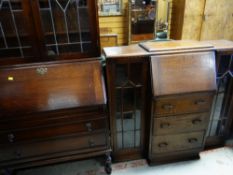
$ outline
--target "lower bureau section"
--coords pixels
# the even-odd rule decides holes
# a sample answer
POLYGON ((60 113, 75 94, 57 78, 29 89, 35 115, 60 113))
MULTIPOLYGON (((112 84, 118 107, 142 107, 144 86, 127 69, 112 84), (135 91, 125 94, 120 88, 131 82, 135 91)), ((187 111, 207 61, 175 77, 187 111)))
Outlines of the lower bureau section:
POLYGON ((106 155, 107 161, 105 165, 107 173, 111 171, 110 144, 105 88, 103 79, 101 62, 98 58, 92 61, 88 60, 84 60, 58 63, 28 64, 17 67, 9 67, 0 69, 0 140, 0 175, 2 170, 7 172, 26 168, 50 164, 61 163, 65 161, 74 160, 106 155), (41 74, 40 69, 47 70, 41 74), (8 81, 10 76, 13 81, 8 81))
POLYGON ((79 154, 77 153, 82 152, 86 149, 87 150, 101 148, 101 146, 103 150, 107 148, 107 142, 106 133, 97 133, 91 135, 81 136, 79 137, 75 136, 57 139, 40 142, 23 144, 13 144, 2 147, 0 149, 1 156, 0 157, 0 164, 4 165, 5 164, 10 164, 10 162, 15 162, 20 161, 18 162, 22 163, 22 161, 27 161, 27 159, 31 159, 36 156, 36 159, 45 158, 48 156, 54 155, 52 156, 60 155, 63 153, 67 154, 65 155, 73 154, 79 154))
POLYGON ((191 132, 193 133, 188 133, 173 135, 154 136, 152 139, 152 146, 151 150, 152 154, 157 154, 166 153, 191 149, 202 147, 204 136, 204 132, 191 132))

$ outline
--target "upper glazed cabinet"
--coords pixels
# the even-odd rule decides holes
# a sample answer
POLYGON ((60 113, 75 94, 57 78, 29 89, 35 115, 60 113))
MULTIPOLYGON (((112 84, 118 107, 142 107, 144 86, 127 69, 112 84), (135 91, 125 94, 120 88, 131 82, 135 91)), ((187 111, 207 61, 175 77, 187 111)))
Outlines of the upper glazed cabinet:
POLYGON ((90 0, 0 0, 0 65, 5 64, 22 63, 47 60, 73 59, 80 58, 99 56, 99 48, 98 25, 97 16, 96 1, 90 0))

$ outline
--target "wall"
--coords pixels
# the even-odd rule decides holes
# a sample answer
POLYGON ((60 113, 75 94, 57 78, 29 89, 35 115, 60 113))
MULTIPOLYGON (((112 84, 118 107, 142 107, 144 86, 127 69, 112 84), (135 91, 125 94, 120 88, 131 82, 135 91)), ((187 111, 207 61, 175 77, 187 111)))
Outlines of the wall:
POLYGON ((233 40, 233 17, 232 13, 233 5, 233 0, 192 0, 173 0, 173 5, 172 22, 171 37, 172 39, 195 40, 218 40, 220 39, 233 40))
POLYGON ((182 39, 186 40, 190 39, 195 40, 199 40, 200 38, 202 25, 204 9, 205 7, 205 1, 201 0, 189 1, 191 0, 186 0, 185 4, 185 8, 184 17, 183 26, 182 39))
MULTIPOLYGON (((121 0, 123 1, 122 6, 123 4, 123 11, 122 9, 123 14, 120 16, 113 16, 103 17, 99 17, 99 20, 100 34, 112 33, 117 34, 118 38, 117 44, 120 45, 126 45, 128 41, 128 10, 127 12, 128 4, 128 0, 121 0)), ((104 41, 106 41, 105 39, 104 41)))
MULTIPOLYGON (((121 11, 124 13, 120 16, 112 16, 104 17, 100 16, 99 19, 100 34, 117 34, 117 43, 116 45, 127 45, 128 41, 128 24, 129 26, 128 19, 128 0, 122 0, 123 2, 123 10, 121 11)), ((167 9, 167 4, 166 2, 167 0, 157 0, 158 2, 158 6, 157 19, 159 19, 166 20, 167 16, 166 7, 167 9)), ((103 47, 107 46, 111 46, 115 45, 115 42, 114 38, 110 37, 101 38, 101 46, 103 47)), ((171 9, 170 11, 169 18, 170 20, 171 16, 171 9)), ((173 1, 171 0, 169 0, 169 1, 173 1)))

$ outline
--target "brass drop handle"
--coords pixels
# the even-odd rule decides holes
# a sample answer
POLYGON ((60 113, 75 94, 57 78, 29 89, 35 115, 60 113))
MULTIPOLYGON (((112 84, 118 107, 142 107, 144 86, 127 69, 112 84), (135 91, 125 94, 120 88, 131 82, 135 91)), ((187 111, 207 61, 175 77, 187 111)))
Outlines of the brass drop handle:
POLYGON ((193 122, 191 123, 194 125, 199 124, 203 121, 200 119, 195 119, 191 121, 193 122))
POLYGON ((160 126, 160 128, 166 128, 170 127, 170 123, 161 123, 160 126))
POLYGON ((206 104, 206 101, 202 99, 195 101, 195 104, 198 105, 202 105, 206 104))
POLYGON ((171 104, 165 104, 161 107, 166 110, 170 110, 174 108, 175 107, 171 104))
POLYGON ((91 147, 95 146, 95 142, 91 139, 87 142, 89 142, 89 146, 91 147))
POLYGON ((14 153, 17 159, 21 158, 22 156, 20 151, 18 150, 17 149, 14 153))
POLYGON ((38 67, 36 70, 37 74, 40 75, 44 75, 48 72, 48 68, 44 67, 38 67))
POLYGON ((93 131, 92 130, 92 125, 89 121, 87 124, 86 122, 86 127, 89 132, 93 131))
POLYGON ((168 143, 166 142, 162 142, 164 143, 160 143, 157 145, 161 148, 164 148, 168 146, 168 143))
POLYGON ((195 143, 199 140, 196 138, 189 138, 188 141, 190 143, 195 143))
POLYGON ((11 133, 7 135, 8 139, 9 142, 12 143, 14 142, 15 138, 14 134, 11 133))

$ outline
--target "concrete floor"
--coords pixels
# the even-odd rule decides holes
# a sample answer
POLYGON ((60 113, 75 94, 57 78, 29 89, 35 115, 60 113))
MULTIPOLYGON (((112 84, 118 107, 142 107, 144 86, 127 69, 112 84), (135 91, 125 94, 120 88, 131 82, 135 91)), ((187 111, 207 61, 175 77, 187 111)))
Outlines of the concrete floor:
MULTIPOLYGON (((200 153, 200 160, 194 160, 161 165, 155 166, 149 166, 145 159, 126 162, 116 163, 112 166, 113 170, 112 175, 207 175, 205 174, 214 175, 233 175, 233 147, 226 146, 221 148, 205 151, 200 153)), ((56 165, 40 168, 36 168, 22 171, 17 173, 17 175, 103 175, 105 174, 103 166, 101 164, 101 159, 89 159, 91 160, 80 161, 62 164, 56 165)), ((228 145, 232 146, 232 142, 228 145)))

